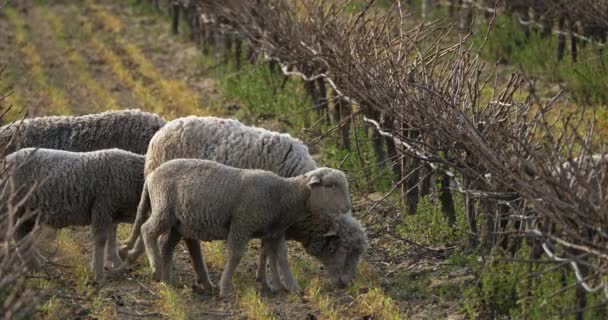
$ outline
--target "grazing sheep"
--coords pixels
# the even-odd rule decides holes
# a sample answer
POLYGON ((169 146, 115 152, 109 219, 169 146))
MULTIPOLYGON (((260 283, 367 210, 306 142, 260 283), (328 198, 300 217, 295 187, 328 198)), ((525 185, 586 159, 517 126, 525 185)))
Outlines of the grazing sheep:
POLYGON ((50 116, 27 119, 11 123, 0 128, 0 145, 6 147, 4 156, 20 148, 34 147, 79 152, 83 152, 114 148, 118 148, 140 154, 145 154, 150 140, 153 136, 166 122, 158 115, 137 110, 119 110, 79 116, 50 116), (11 140, 15 134, 15 141, 11 140))
MULTIPOLYGON (((27 119, 8 124, 0 128, 0 146, 5 146, 3 157, 8 154, 20 148, 36 147, 78 152, 83 152, 114 148, 118 148, 140 154, 145 154, 151 137, 166 123, 163 119, 155 114, 133 109, 129 110, 109 111, 79 116, 50 116, 27 119)), ((109 265, 118 266, 121 262, 118 252, 115 237, 111 237, 112 239, 107 249, 106 257, 109 265)), ((116 225, 112 232, 116 234, 116 225)))
MULTIPOLYGON (((345 215, 331 216, 327 215, 316 217, 309 217, 297 224, 297 227, 290 227, 286 232, 286 239, 301 242, 306 252, 315 257, 326 267, 331 285, 339 287, 346 286, 355 278, 358 265, 362 255, 369 248, 364 228, 350 213, 345 215)), ((266 271, 258 269, 256 276, 258 281, 266 283, 266 271)), ((260 265, 265 264, 266 256, 263 251, 260 255, 260 265)), ((273 277, 277 274, 276 270, 270 273, 273 277)))
MULTIPOLYGON (((143 172, 145 161, 145 156, 118 149, 112 149, 81 153, 49 149, 25 148, 6 156, 6 163, 12 171, 11 178, 16 189, 23 193, 42 182, 25 202, 22 208, 21 218, 26 210, 38 210, 40 214, 40 222, 55 228, 79 225, 91 225, 94 238, 94 247, 92 265, 96 281, 103 281, 104 246, 109 246, 115 237, 114 224, 124 222, 133 222, 144 182, 143 172)), ((18 240, 24 237, 33 227, 35 220, 31 218, 20 222, 16 233, 18 240)), ((6 189, 2 199, 7 199, 9 193, 6 189)), ((15 197, 20 200, 23 195, 15 197)))
MULTIPOLYGON (((145 171, 146 176, 163 163, 173 159, 182 158, 193 158, 213 160, 233 167, 268 170, 284 177, 291 177, 303 174, 316 168, 316 164, 308 152, 308 148, 302 142, 287 135, 269 131, 264 129, 246 126, 235 120, 212 117, 196 117, 193 116, 174 120, 166 124, 152 139, 148 150, 145 171)), ((121 256, 126 256, 128 250, 133 248, 137 240, 142 245, 139 235, 139 228, 147 217, 145 213, 136 218, 131 236, 121 250, 121 256)), ((198 241, 192 241, 185 239, 194 264, 201 264, 200 260, 194 262, 200 255, 200 245, 198 241)), ((299 289, 292 273, 286 268, 287 273, 283 275, 284 279, 283 287, 291 291, 295 291, 299 289)), ((265 243, 262 243, 261 262, 258 266, 258 279, 263 281, 266 267, 265 259, 268 255, 265 243)), ((289 228, 287 235, 300 229, 309 230, 305 222, 298 222, 289 228)), ((287 258, 287 248, 279 248, 281 260, 287 258)), ((279 283, 277 274, 272 274, 275 285, 279 283)), ((344 224, 343 220, 336 220, 336 224, 344 224)), ((274 290, 265 280, 264 285, 274 290)), ((271 266, 271 270, 277 270, 277 266, 271 266)))
MULTIPOLYGON (((168 281, 173 250, 181 237, 202 240, 227 240, 229 256, 220 281, 220 296, 226 296, 232 291, 232 275, 244 252, 250 239, 261 238, 277 247, 284 246, 284 232, 290 225, 311 216, 318 217, 335 213, 342 214, 350 211, 350 199, 346 177, 341 171, 328 168, 320 168, 294 178, 284 178, 268 171, 249 169, 239 169, 208 160, 190 159, 175 159, 165 163, 147 176, 138 212, 151 211, 150 217, 141 227, 141 233, 147 254, 156 279, 168 281), (157 240, 160 234, 171 233, 163 248, 163 258, 161 262, 157 240)), ((200 282, 212 286, 205 269, 196 270, 200 282)), ((134 261, 141 252, 135 252, 124 261, 134 261)), ((279 268, 288 268, 284 260, 277 260, 279 268)), ((275 253, 271 251, 271 258, 276 257, 275 253)))

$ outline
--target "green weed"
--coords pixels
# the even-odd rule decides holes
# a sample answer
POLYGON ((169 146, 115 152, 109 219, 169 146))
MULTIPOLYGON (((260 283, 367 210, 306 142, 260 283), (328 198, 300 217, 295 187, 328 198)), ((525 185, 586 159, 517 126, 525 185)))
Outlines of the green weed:
MULTIPOLYGON (((594 44, 583 45, 584 43, 579 42, 578 58, 577 62, 573 62, 569 55, 571 54, 569 47, 564 52, 564 58, 560 61, 557 56, 558 38, 552 35, 546 36, 542 35, 540 31, 533 29, 526 34, 515 17, 501 16, 497 18, 482 52, 483 56, 490 61, 498 61, 515 66, 521 66, 526 73, 535 76, 539 76, 550 82, 560 83, 571 92, 574 98, 578 101, 589 104, 608 104, 608 93, 605 89, 605 85, 608 81, 608 73, 606 69, 608 62, 608 55, 594 44)), ((479 47, 484 42, 485 34, 483 29, 478 31, 472 39, 473 43, 479 47)))
POLYGON ((419 202, 417 211, 415 215, 402 214, 401 219, 401 223, 397 229, 399 234, 420 244, 431 246, 439 246, 443 247, 447 245, 459 244, 463 244, 467 237, 468 227, 466 217, 464 210, 463 198, 457 194, 453 194, 456 211, 456 222, 454 226, 450 227, 446 218, 441 209, 441 205, 437 200, 433 200, 428 196, 422 197, 419 202))

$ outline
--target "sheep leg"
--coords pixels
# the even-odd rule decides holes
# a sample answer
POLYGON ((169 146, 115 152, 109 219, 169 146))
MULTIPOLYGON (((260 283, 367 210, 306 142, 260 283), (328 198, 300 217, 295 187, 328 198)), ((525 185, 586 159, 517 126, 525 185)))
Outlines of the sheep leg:
POLYGON ((262 284, 271 292, 277 292, 280 288, 282 284, 277 267, 276 254, 275 255, 276 247, 276 240, 270 239, 262 239, 262 246, 263 256, 265 256, 264 262, 264 281, 262 284), (268 261, 270 268, 271 282, 268 282, 266 272, 266 261, 268 261))
POLYGON ((162 280, 168 283, 172 282, 171 281, 172 259, 174 251, 177 245, 182 237, 180 233, 172 227, 166 240, 162 245, 161 251, 162 263, 163 268, 162 271, 162 280))
POLYGON ((114 224, 109 230, 107 243, 105 248, 106 250, 106 266, 111 267, 118 267, 122 263, 122 259, 121 259, 118 251, 116 234, 118 225, 114 224))
POLYGON ((91 214, 91 229, 94 240, 94 247, 92 263, 92 269, 94 273, 95 281, 99 283, 103 283, 105 279, 104 276, 105 247, 108 240, 108 235, 112 233, 113 226, 109 209, 105 203, 95 202, 90 212, 91 214))
POLYGON ((297 282, 295 278, 290 269, 288 259, 288 252, 285 238, 282 237, 273 242, 275 246, 272 251, 271 260, 271 266, 272 268, 273 257, 275 261, 275 270, 277 265, 280 273, 283 279, 282 283, 284 288, 292 293, 302 291, 297 282))
POLYGON ((227 244, 229 251, 229 257, 223 270, 222 275, 220 281, 220 297, 226 297, 232 293, 232 277, 247 247, 248 237, 236 236, 234 231, 231 230, 228 237, 227 244))
POLYGON ((145 247, 144 246, 143 239, 141 236, 137 238, 135 243, 132 249, 128 250, 124 255, 124 260, 121 265, 116 268, 113 269, 113 272, 120 272, 124 270, 129 266, 133 264, 137 259, 144 251, 145 247))
POLYGON ((197 239, 184 239, 189 253, 194 270, 197 275, 197 284, 202 285, 204 289, 211 289, 215 287, 209 276, 208 270, 205 262, 200 243, 197 239))
POLYGON ((141 230, 141 234, 149 261, 150 265, 153 270, 153 279, 159 281, 161 280, 161 274, 162 270, 161 267, 162 262, 161 259, 160 252, 157 240, 160 235, 166 227, 162 220, 155 215, 153 215, 147 222, 142 225, 141 230))
POLYGON ((105 281, 104 272, 104 257, 106 244, 108 240, 108 236, 111 232, 112 226, 105 226, 95 227, 95 224, 92 231, 93 232, 94 244, 92 263, 91 267, 94 273, 94 278, 97 283, 102 283, 105 281))
POLYGON ((258 267, 256 271, 256 281, 262 283, 266 282, 267 278, 266 271, 266 266, 267 256, 266 251, 267 249, 265 245, 263 240, 262 239, 261 246, 259 256, 258 267))
POLYGON ((158 236, 150 223, 148 221, 142 225, 142 229, 141 231, 146 253, 151 267, 153 271, 153 279, 157 281, 161 281, 161 274, 160 267, 161 263, 160 252, 156 238, 158 236))

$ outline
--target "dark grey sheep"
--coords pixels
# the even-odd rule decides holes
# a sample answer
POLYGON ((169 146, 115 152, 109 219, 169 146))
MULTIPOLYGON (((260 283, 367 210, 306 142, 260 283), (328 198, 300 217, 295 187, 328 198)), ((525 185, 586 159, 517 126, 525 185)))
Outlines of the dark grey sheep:
MULTIPOLYGON (((36 147, 78 152, 83 152, 114 148, 118 148, 140 154, 145 154, 150 140, 157 131, 165 124, 165 120, 156 114, 145 112, 135 109, 126 110, 110 111, 79 116, 51 116, 31 118, 5 125, 0 128, 0 146, 5 146, 3 157, 4 156, 21 148, 36 147)), ((106 256, 110 265, 118 266, 121 262, 118 252, 115 237, 112 237, 106 256)), ((116 234, 116 227, 114 227, 113 233, 116 234)))
POLYGON ((35 147, 80 152, 117 148, 140 154, 145 154, 150 140, 153 136, 165 123, 163 119, 155 114, 134 109, 130 110, 109 111, 79 116, 50 116, 26 119, 8 124, 0 128, 0 146, 6 146, 5 155, 15 151, 20 148, 35 147), (12 135, 16 135, 15 139, 11 144, 12 135))
MULTIPOLYGON (((182 237, 201 240, 227 240, 229 256, 220 281, 220 295, 225 296, 232 291, 231 277, 247 246, 248 241, 253 238, 261 238, 272 244, 271 248, 284 247, 284 232, 290 225, 308 218, 349 212, 351 208, 347 179, 341 171, 328 168, 319 168, 294 178, 283 178, 269 171, 248 169, 239 169, 208 160, 190 159, 176 159, 164 163, 147 177, 138 214, 151 210, 150 218, 141 226, 141 233, 147 254, 156 279, 168 281, 173 251, 177 243, 182 237), (157 242, 159 235, 171 234, 163 247, 162 263, 157 242)), ((202 261, 203 268, 196 270, 200 284, 212 286, 202 261)), ((135 260, 141 251, 138 247, 125 259, 125 264, 135 260)), ((280 269, 288 268, 286 259, 275 261, 280 269)), ((270 250, 271 261, 277 258, 277 253, 270 250)))
MULTIPOLYGON (((135 216, 144 182, 143 172, 145 161, 145 156, 118 149, 112 149, 81 153, 49 149, 25 148, 6 156, 6 163, 11 170, 11 178, 16 190, 29 190, 38 183, 42 182, 26 201, 22 207, 21 218, 25 211, 37 210, 40 214, 40 222, 55 228, 63 228, 69 226, 91 225, 95 244, 92 265, 96 281, 103 281, 104 247, 115 241, 115 230, 113 224, 133 221, 135 216)), ((19 222, 16 233, 18 239, 22 238, 31 230, 34 218, 19 222)), ((4 200, 10 192, 7 188, 2 196, 4 200)), ((21 199, 20 195, 15 199, 21 199)))

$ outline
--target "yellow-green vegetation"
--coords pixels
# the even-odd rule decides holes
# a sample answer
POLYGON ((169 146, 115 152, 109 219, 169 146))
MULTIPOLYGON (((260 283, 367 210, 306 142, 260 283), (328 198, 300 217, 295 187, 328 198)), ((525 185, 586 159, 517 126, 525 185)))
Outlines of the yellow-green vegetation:
POLYGON ((251 319, 262 320, 266 320, 277 319, 273 315, 271 310, 267 303, 265 303, 259 293, 255 287, 248 286, 244 289, 244 293, 239 298, 239 304, 241 307, 248 315, 251 319))
POLYGON ((67 229, 58 230, 57 239, 56 238, 58 250, 66 260, 66 264, 72 266, 72 273, 75 277, 75 282, 77 291, 84 296, 88 296, 91 292, 92 288, 90 284, 92 277, 90 266, 90 261, 87 256, 83 255, 82 252, 81 243, 74 231, 67 229))
POLYGON ((225 251, 225 247, 223 241, 204 241, 203 244, 203 249, 205 261, 210 268, 219 269, 223 268, 226 257, 225 251))
POLYGON ((319 309, 321 315, 319 319, 336 320, 343 319, 343 315, 347 312, 346 308, 337 305, 332 297, 324 293, 321 282, 318 278, 314 278, 308 282, 308 284, 305 289, 305 294, 310 301, 315 307, 319 309))
POLYGON ((119 33, 122 29, 122 24, 119 18, 116 17, 102 8, 102 7, 96 4, 90 0, 84 0, 86 6, 92 10, 99 20, 103 22, 105 28, 110 32, 114 34, 119 33))
POLYGON ((173 287, 161 283, 157 285, 157 289, 156 291, 160 293, 161 297, 159 301, 161 305, 161 309, 167 314, 169 319, 182 320, 188 319, 188 301, 186 301, 186 297, 188 297, 192 294, 190 289, 180 289, 173 287))
POLYGON ((11 84, 14 78, 9 74, 9 70, 7 68, 0 76, 0 97, 5 97, 0 103, 3 108, 0 112, 4 112, 6 108, 11 107, 2 119, 6 122, 12 122, 23 118, 24 103, 21 97, 18 92, 13 90, 11 84))
POLYGON ((63 304, 62 300, 56 297, 52 297, 43 304, 38 307, 38 312, 46 319, 64 319, 69 317, 69 311, 67 307, 63 304))
POLYGON ((56 114, 68 115, 71 114, 68 101, 61 90, 51 84, 42 64, 41 58, 36 49, 28 40, 28 34, 25 23, 22 16, 13 8, 5 8, 4 12, 15 31, 15 40, 20 49, 23 54, 23 58, 29 69, 29 78, 34 81, 37 87, 41 88, 48 101, 50 112, 56 114))
POLYGON ((158 91, 165 103, 163 112, 171 117, 174 117, 181 114, 200 114, 202 110, 200 103, 200 97, 190 89, 184 81, 169 79, 165 78, 155 66, 150 62, 136 45, 129 43, 118 34, 122 29, 121 21, 110 12, 101 7, 95 5, 90 1, 86 1, 87 5, 91 8, 98 22, 106 29, 114 34, 112 39, 116 46, 125 52, 129 60, 133 62, 137 67, 138 72, 144 77, 151 81, 151 87, 156 91, 158 91))
POLYGON ((372 315, 373 319, 392 320, 397 320, 401 319, 400 313, 393 300, 384 294, 380 288, 372 288, 366 293, 359 295, 356 299, 356 306, 354 310, 356 314, 372 315))
POLYGON ((48 22, 52 33, 54 42, 59 46, 66 56, 69 62, 70 67, 74 69, 78 77, 79 82, 84 86, 93 94, 94 98, 92 102, 95 106, 95 111, 112 110, 119 109, 119 105, 110 92, 104 89, 93 77, 89 71, 88 64, 80 54, 78 50, 74 50, 74 43, 68 43, 65 26, 59 17, 51 10, 45 9, 35 9, 44 20, 42 22, 48 22))
POLYGON ((90 44, 93 49, 97 51, 110 67, 111 71, 122 84, 133 91, 135 95, 142 103, 144 108, 159 113, 163 113, 163 104, 160 99, 153 94, 150 89, 145 86, 142 82, 135 79, 124 65, 120 57, 105 45, 105 43, 98 38, 93 36, 93 27, 91 23, 87 21, 83 21, 82 27, 84 36, 90 39, 90 44))
POLYGON ((153 94, 150 89, 145 86, 142 81, 134 79, 128 69, 123 64, 119 56, 115 54, 112 50, 106 47, 105 44, 97 39, 92 39, 91 44, 109 64, 113 73, 127 88, 130 88, 143 103, 145 109, 149 109, 155 112, 162 113, 163 109, 163 104, 160 99, 153 94))
POLYGON ((112 305, 104 303, 104 299, 103 295, 97 294, 93 299, 91 303, 91 316, 96 319, 105 320, 116 319, 117 314, 115 309, 112 305))

